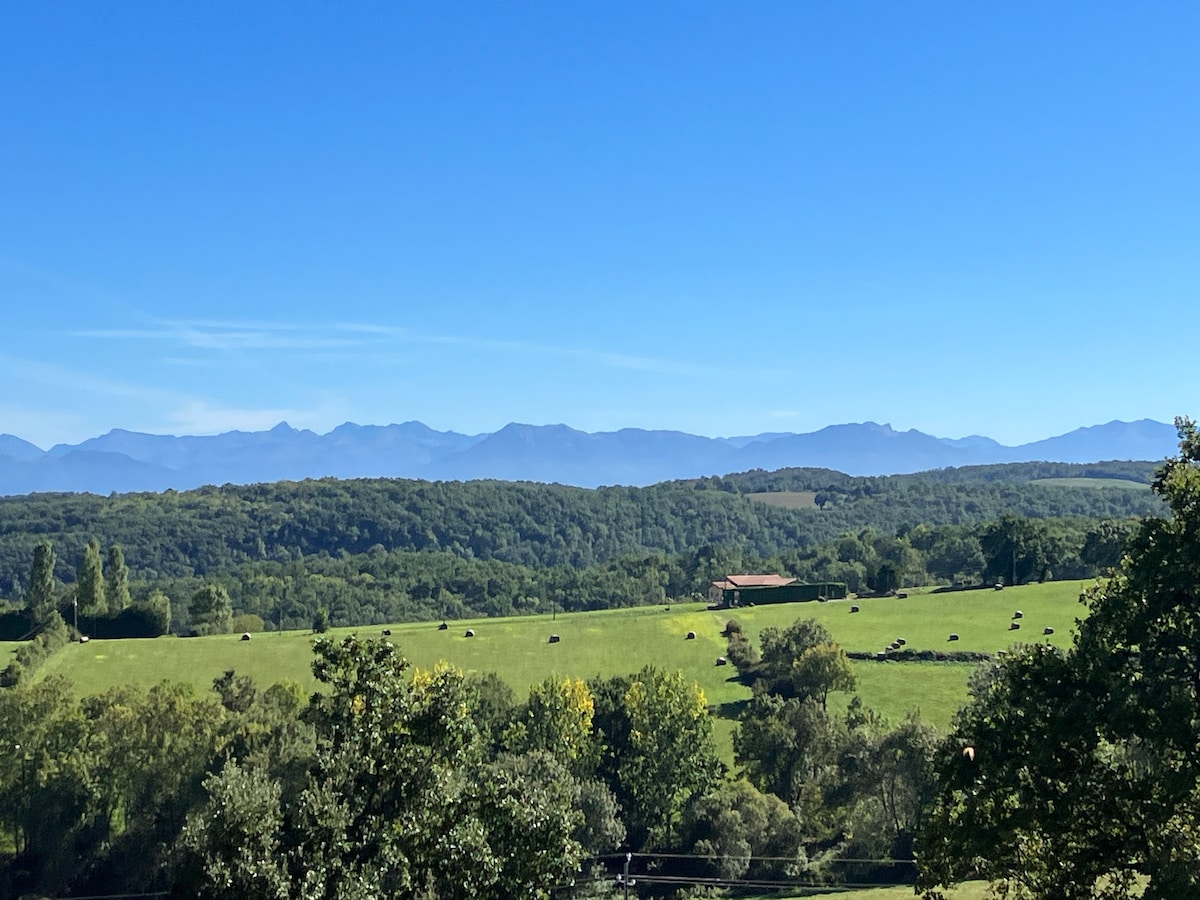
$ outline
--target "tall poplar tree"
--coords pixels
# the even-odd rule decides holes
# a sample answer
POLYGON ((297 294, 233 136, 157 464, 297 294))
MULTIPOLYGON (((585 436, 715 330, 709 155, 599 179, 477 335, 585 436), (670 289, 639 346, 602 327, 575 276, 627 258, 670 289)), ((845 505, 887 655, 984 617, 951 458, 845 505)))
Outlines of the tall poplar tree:
POLYGON ((85 545, 83 555, 77 568, 76 587, 76 600, 80 613, 86 617, 96 617, 107 613, 107 604, 105 596, 101 555, 98 541, 93 539, 85 545))
POLYGON ((54 570, 56 559, 52 544, 44 539, 35 547, 30 579, 30 584, 27 596, 27 608, 35 625, 44 625, 56 609, 54 570))
POLYGON ((109 614, 115 616, 130 605, 131 599, 128 581, 128 571, 122 549, 119 544, 112 544, 108 553, 108 565, 105 586, 105 597, 109 614))

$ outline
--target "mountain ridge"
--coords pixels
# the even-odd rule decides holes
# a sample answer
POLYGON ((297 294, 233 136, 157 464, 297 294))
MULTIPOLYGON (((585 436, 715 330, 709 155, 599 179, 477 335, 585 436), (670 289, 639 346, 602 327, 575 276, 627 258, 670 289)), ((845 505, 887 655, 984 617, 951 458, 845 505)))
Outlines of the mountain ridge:
POLYGON ((1160 460, 1176 451, 1175 426, 1144 419, 1081 427, 1050 438, 1010 447, 989 437, 941 438, 913 429, 902 431, 874 422, 834 424, 810 433, 776 433, 711 438, 678 431, 629 428, 608 432, 586 432, 564 424, 534 425, 513 422, 494 432, 472 435, 436 430, 417 421, 379 426, 347 422, 322 435, 281 422, 267 431, 232 431, 214 435, 157 435, 117 429, 75 444, 57 444, 46 451, 14 435, 0 434, 0 495, 53 491, 99 493, 190 489, 207 484, 239 484, 311 478, 395 477, 453 481, 482 479, 553 482, 585 487, 616 484, 635 485, 761 469, 804 467, 830 468, 853 475, 887 475, 972 465, 1038 461, 1084 463, 1119 459, 1160 460))

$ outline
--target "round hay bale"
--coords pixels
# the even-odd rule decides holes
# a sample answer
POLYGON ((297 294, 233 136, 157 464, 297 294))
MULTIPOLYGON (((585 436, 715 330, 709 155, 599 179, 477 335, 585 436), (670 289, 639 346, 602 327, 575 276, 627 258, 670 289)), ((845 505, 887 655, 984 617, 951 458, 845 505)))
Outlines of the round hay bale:
POLYGON ((80 644, 89 642, 90 638, 88 635, 80 635, 79 640, 80 644))
POLYGON ((948 637, 948 641, 958 641, 960 638, 957 633, 950 633, 948 637))
POLYGON ((1014 621, 1010 623, 1009 630, 1019 630, 1021 626, 1020 623, 1014 621))
POLYGON ((1000 591, 1004 589, 1004 587, 1003 583, 997 583, 993 586, 996 591, 1000 591))
POLYGON ((853 604, 850 608, 850 612, 853 613, 858 613, 860 610, 859 606, 853 604))
POLYGON ((908 596, 907 592, 897 592, 896 596, 898 600, 899 599, 907 599, 908 596))
POLYGON ((897 638, 895 642, 896 643, 901 646, 903 646, 906 644, 906 640, 903 638, 897 638))
POLYGON ((391 635, 392 634, 391 629, 383 629, 381 633, 382 635, 386 637, 391 635))
POLYGON ((1054 627, 1045 627, 1043 631, 1043 635, 1050 635, 1054 634, 1054 627))
POLYGON ((448 624, 444 621, 438 626, 438 630, 443 631, 448 629, 448 624))
POLYGON ((728 660, 722 656, 716 659, 715 666, 724 666, 728 664, 728 660))
POLYGON ((556 643, 560 642, 560 636, 557 634, 551 634, 548 639, 548 643, 556 643))
POLYGON ((475 633, 473 629, 467 629, 465 632, 464 637, 471 638, 475 636, 475 633))
POLYGON ((874 655, 877 660, 886 660, 888 655, 886 652, 879 652, 874 655))
POLYGON ((696 634, 693 630, 686 633, 686 640, 696 640, 696 634))
POLYGON ((899 649, 901 645, 895 642, 888 645, 888 649, 894 651, 899 649))
POLYGON ((240 641, 251 641, 251 635, 248 631, 242 634, 240 641))
POLYGON ((1015 610, 1012 617, 1014 619, 1019 619, 1023 618, 1023 612, 1020 610, 1015 610))

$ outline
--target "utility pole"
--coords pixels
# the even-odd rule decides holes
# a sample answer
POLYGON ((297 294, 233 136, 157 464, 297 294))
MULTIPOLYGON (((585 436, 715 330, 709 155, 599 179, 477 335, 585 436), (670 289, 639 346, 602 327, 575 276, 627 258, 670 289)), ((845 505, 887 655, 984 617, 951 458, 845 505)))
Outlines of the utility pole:
POLYGON ((623 887, 623 892, 624 900, 629 900, 630 892, 630 886, 637 882, 630 878, 629 871, 632 853, 626 852, 622 875, 618 879, 623 887))

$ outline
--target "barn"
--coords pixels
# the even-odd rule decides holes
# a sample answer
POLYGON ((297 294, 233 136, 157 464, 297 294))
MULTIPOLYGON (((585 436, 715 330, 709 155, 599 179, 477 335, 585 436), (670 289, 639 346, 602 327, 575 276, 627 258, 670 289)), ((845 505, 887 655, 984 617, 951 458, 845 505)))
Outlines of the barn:
POLYGON ((739 574, 728 575, 722 580, 713 582, 710 588, 710 600, 714 605, 725 608, 757 604, 808 601, 823 599, 843 599, 848 595, 845 583, 824 582, 820 583, 800 583, 794 578, 773 574, 739 574))

